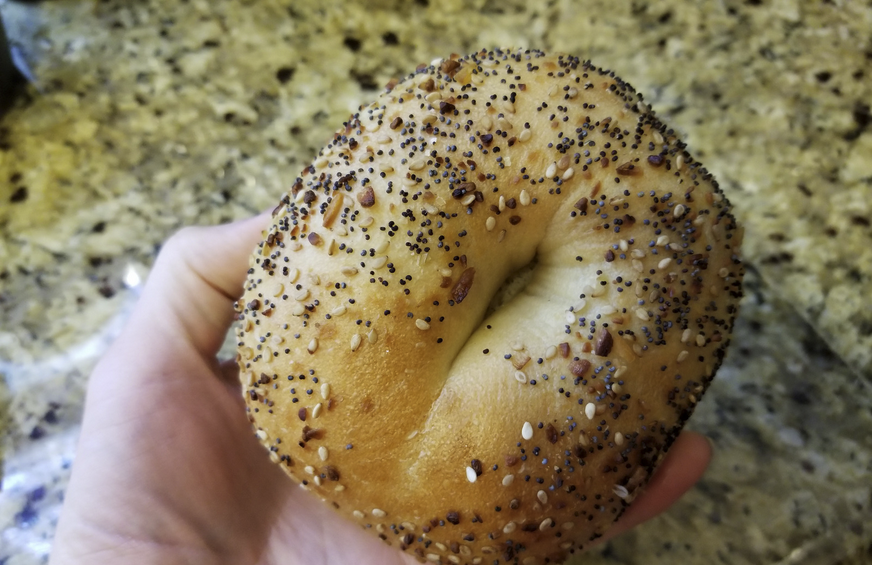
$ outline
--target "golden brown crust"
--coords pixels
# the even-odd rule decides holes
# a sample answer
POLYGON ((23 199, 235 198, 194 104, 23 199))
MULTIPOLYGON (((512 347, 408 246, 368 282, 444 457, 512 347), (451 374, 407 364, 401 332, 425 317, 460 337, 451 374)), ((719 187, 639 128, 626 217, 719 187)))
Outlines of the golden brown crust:
POLYGON ((626 82, 577 58, 535 51, 496 51, 452 58, 420 69, 352 117, 303 173, 275 211, 264 241, 254 253, 240 310, 239 365, 249 413, 260 439, 291 477, 390 544, 426 560, 445 563, 560 562, 603 532, 633 499, 700 399, 725 354, 741 290, 740 233, 716 184, 626 82), (536 258, 526 283, 493 312, 487 309, 502 283, 536 258))

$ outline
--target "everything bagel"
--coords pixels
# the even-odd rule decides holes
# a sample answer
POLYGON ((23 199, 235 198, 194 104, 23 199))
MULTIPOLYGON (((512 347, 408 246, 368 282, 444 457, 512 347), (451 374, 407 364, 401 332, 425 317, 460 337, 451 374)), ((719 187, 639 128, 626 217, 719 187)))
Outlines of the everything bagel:
POLYGON ((741 294, 740 231, 716 183, 625 81, 578 58, 526 50, 495 50, 442 60, 421 67, 351 117, 284 196, 252 257, 243 298, 237 304, 240 378, 251 422, 272 457, 294 480, 391 545, 425 560, 444 563, 560 562, 603 533, 637 495, 705 391, 725 355, 741 294))

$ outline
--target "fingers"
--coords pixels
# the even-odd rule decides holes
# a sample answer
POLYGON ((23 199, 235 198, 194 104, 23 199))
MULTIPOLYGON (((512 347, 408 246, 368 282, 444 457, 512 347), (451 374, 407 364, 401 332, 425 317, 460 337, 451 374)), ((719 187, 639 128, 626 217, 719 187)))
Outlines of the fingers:
POLYGON ((141 342, 159 351, 170 345, 191 345, 205 358, 215 357, 233 317, 232 303, 240 296, 248 268, 249 257, 262 236, 261 232, 266 227, 268 214, 261 215, 234 223, 210 227, 184 228, 168 240, 159 255, 126 331, 130 334, 149 337, 141 342))
POLYGON ((676 440, 644 491, 617 522, 597 543, 602 543, 664 512, 700 479, 712 458, 712 446, 705 437, 697 433, 684 431, 676 440))

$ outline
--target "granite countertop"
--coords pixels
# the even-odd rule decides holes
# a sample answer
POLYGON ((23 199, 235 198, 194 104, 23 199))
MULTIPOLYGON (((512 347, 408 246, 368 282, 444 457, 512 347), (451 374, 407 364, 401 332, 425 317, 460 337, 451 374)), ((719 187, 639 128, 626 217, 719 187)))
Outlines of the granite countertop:
POLYGON ((591 553, 584 563, 854 564, 872 561, 872 126, 872 6, 871 2, 778 0, 630 3, 511 0, 370 0, 358 3, 201 0, 0 2, 8 34, 31 66, 36 81, 0 121, 0 363, 4 469, 0 505, 0 565, 45 563, 74 452, 87 375, 124 321, 162 241, 182 225, 216 223, 247 216, 270 206, 340 123, 390 79, 438 56, 500 44, 568 51, 620 71, 675 128, 719 180, 746 229, 747 295, 727 362, 689 425, 713 439, 716 455, 706 478, 668 513, 591 553))

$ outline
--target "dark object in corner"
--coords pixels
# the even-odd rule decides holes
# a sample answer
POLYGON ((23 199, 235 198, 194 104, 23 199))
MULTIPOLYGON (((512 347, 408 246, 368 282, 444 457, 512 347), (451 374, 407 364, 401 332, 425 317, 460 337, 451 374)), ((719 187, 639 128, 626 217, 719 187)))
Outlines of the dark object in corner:
POLYGON ((16 93, 24 82, 23 78, 13 64, 9 47, 6 37, 4 25, 0 16, 0 117, 10 107, 16 93))

